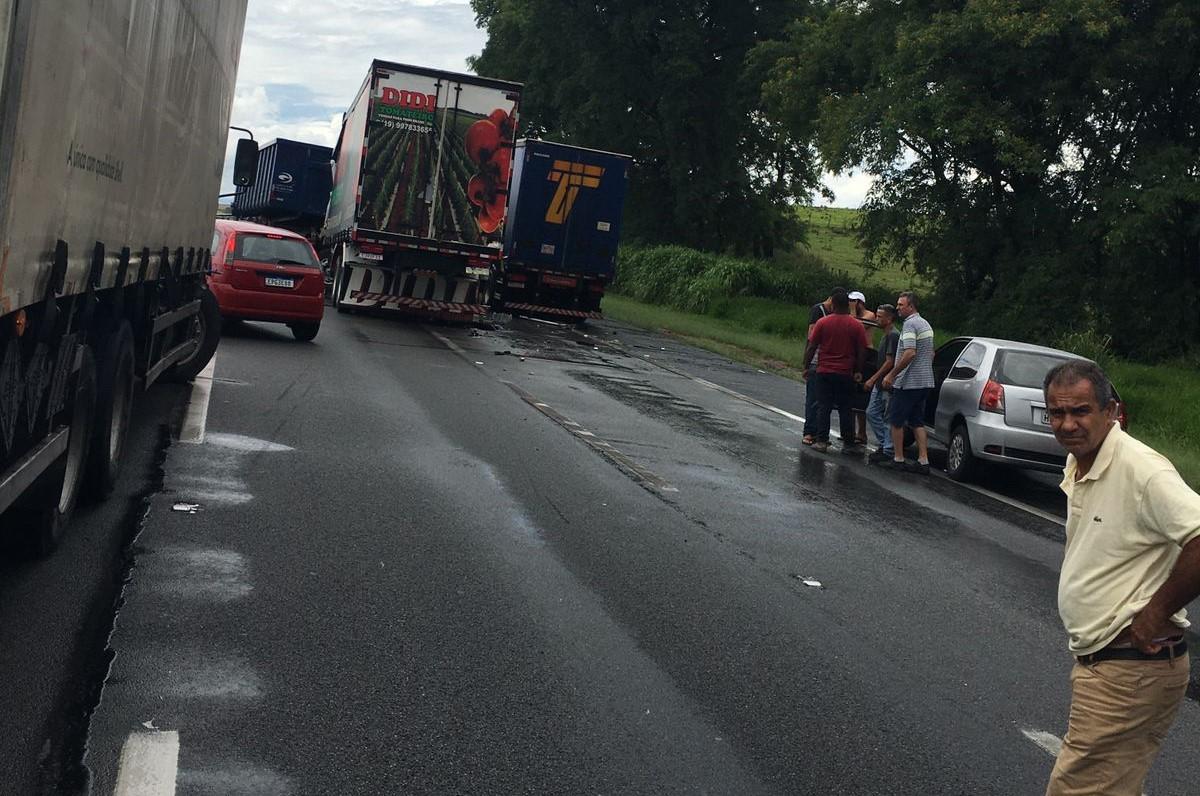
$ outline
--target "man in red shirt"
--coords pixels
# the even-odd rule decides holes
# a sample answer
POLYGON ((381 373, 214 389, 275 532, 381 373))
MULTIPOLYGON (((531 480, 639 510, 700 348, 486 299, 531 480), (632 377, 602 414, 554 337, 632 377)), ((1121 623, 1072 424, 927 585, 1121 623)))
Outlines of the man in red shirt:
POLYGON ((850 303, 845 288, 836 288, 831 294, 833 314, 820 319, 811 330, 806 350, 803 373, 807 375, 816 350, 820 348, 820 355, 814 376, 807 388, 814 390, 816 399, 813 449, 822 452, 828 450, 831 413, 835 406, 838 411, 844 453, 861 452, 862 446, 855 443, 855 432, 852 405, 854 384, 861 381, 869 343, 863 325, 850 314, 850 303))

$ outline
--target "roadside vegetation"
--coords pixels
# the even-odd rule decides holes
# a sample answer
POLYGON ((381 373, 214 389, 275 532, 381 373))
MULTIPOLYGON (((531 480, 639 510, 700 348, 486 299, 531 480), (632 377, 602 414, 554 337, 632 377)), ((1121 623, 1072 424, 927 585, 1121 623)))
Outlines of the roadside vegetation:
POLYGON ((1200 4, 1192 0, 1129 3, 1046 0, 1038 3, 842 2, 731 0, 723 3, 652 0, 631 4, 563 3, 556 0, 470 0, 488 41, 470 66, 479 73, 526 83, 521 110, 524 134, 631 155, 618 289, 632 300, 705 319, 711 333, 764 335, 751 349, 782 351, 779 341, 797 341, 798 318, 835 283, 862 290, 872 304, 913 286, 935 327, 1058 345, 1108 362, 1133 408, 1134 429, 1171 454, 1196 484, 1200 471, 1195 452, 1196 360, 1200 355, 1200 84, 1200 4), (861 211, 809 208, 827 171, 869 173, 875 182, 861 211))
MULTIPOLYGON (((822 299, 835 284, 863 290, 873 304, 892 299, 904 286, 852 278, 848 269, 834 269, 810 252, 796 252, 794 262, 741 259, 672 246, 622 249, 615 292, 606 296, 603 306, 606 316, 641 327, 665 331, 689 343, 798 380, 805 346, 809 305, 822 299)), ((1190 485, 1200 489, 1200 415, 1192 409, 1200 404, 1200 359, 1194 356, 1157 364, 1139 364, 1112 355, 1108 338, 1089 327, 1050 340, 1029 339, 1034 342, 1057 346, 1097 360, 1106 368, 1128 406, 1131 433, 1170 458, 1190 485)), ((939 324, 939 308, 934 301, 922 304, 922 312, 933 322, 938 345, 959 333, 939 324)), ((972 329, 974 334, 993 334, 989 329, 972 329)))

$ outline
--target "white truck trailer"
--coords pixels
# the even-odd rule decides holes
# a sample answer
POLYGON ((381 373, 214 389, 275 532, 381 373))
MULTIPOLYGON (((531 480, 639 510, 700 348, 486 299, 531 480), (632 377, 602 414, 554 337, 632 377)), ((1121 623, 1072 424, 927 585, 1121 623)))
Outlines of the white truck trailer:
POLYGON ((0 533, 18 536, 41 555, 53 550, 81 493, 106 496, 117 478, 135 392, 161 378, 191 379, 209 362, 219 338, 219 311, 205 284, 247 0, 57 0, 53 2, 0 1, 0 533))
POLYGON ((427 68, 375 60, 345 118, 334 154, 334 179, 322 239, 335 275, 334 298, 338 310, 369 309, 467 321, 488 313, 494 276, 499 264, 521 90, 520 84, 427 68))

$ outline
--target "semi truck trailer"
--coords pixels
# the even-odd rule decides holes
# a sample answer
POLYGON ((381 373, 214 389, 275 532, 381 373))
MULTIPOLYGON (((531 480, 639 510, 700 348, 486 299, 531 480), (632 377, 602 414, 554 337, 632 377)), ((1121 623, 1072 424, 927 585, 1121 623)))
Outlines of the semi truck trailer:
POLYGON ((118 477, 136 391, 163 378, 191 379, 209 362, 219 339, 219 311, 205 283, 246 8, 246 0, 212 3, 195 0, 62 0, 53 3, 0 1, 0 321, 0 533, 16 536, 35 553, 48 554, 56 545, 81 494, 106 496, 118 477))
POLYGON ((331 170, 332 148, 325 146, 280 138, 263 145, 259 151, 258 165, 253 184, 238 190, 230 206, 234 219, 251 221, 296 232, 317 243, 324 223, 331 187, 331 170))
POLYGON ((499 268, 515 137, 519 116, 521 84, 375 60, 346 115, 334 153, 334 178, 322 239, 334 275, 333 300, 339 312, 368 309, 466 321, 488 314, 494 277, 499 268))
POLYGON ((601 317, 600 306, 604 293, 614 276, 630 157, 623 155, 532 139, 516 142, 502 263, 492 300, 496 311, 573 323, 601 317))

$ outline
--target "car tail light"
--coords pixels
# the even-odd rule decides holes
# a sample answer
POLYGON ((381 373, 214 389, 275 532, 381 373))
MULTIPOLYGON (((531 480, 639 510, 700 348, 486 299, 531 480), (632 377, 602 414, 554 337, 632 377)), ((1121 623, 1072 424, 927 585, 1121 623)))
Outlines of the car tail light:
POLYGON ((218 276, 223 274, 221 267, 231 268, 234 261, 234 254, 236 247, 236 233, 230 233, 226 240, 223 255, 220 259, 215 259, 212 263, 211 271, 213 275, 218 276))
POLYGON ((604 282, 600 281, 593 281, 588 284, 589 289, 592 293, 596 293, 603 294, 605 290, 604 282))
POLYGON ((979 410, 1003 414, 1005 411, 1004 390, 1003 385, 994 380, 989 379, 984 386, 979 403, 979 410))
POLYGON ((510 282, 515 282, 522 283, 526 282, 527 278, 526 274, 522 273, 511 273, 506 275, 507 280, 510 282))
POLYGON ((1123 402, 1118 402, 1118 412, 1117 419, 1122 430, 1128 430, 1129 418, 1127 404, 1123 402))

